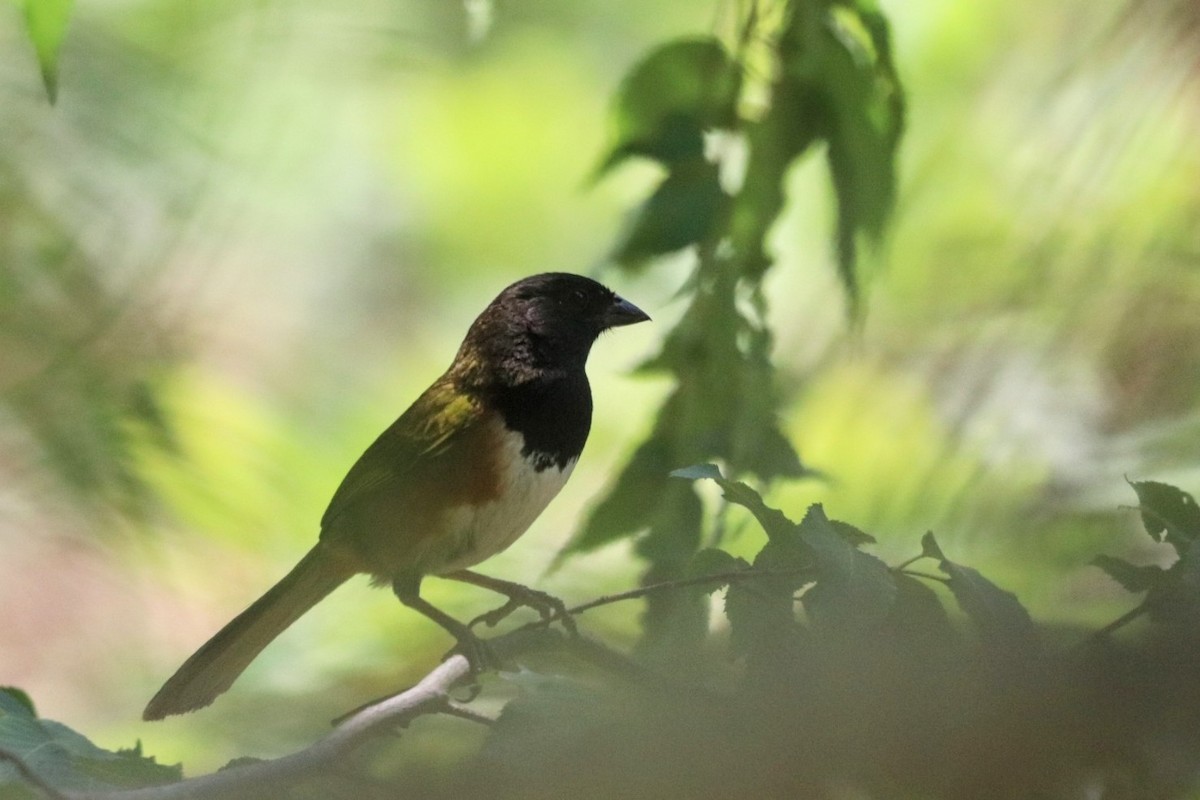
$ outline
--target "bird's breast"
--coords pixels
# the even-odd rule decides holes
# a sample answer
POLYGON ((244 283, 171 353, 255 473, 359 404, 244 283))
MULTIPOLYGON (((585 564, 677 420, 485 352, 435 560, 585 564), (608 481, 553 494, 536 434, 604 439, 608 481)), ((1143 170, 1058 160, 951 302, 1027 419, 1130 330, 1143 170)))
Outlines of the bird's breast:
POLYGON ((503 428, 496 434, 492 464, 495 491, 483 502, 456 505, 446 510, 439 526, 443 532, 437 552, 429 553, 428 573, 440 574, 470 567, 506 549, 524 533, 563 487, 574 468, 578 456, 568 458, 562 463, 528 447, 523 433, 503 428))

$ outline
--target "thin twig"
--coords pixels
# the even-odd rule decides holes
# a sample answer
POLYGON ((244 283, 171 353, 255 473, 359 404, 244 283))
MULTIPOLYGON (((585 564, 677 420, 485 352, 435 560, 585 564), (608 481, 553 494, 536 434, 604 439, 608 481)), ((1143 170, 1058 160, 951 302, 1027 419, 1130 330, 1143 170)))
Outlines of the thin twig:
POLYGON ((24 782, 34 787, 51 800, 69 800, 66 796, 52 786, 47 783, 28 766, 22 757, 8 749, 0 748, 0 761, 11 763, 24 782))
MULTIPOLYGON (((792 577, 809 571, 808 569, 776 570, 763 570, 746 568, 738 570, 680 579, 668 580, 640 587, 623 592, 606 595, 567 609, 568 615, 576 615, 595 608, 623 601, 641 598, 659 592, 711 583, 723 585, 742 580, 770 577, 792 577)), ((529 624, 526 628, 541 627, 558 620, 557 615, 529 624)))
POLYGON ((1144 602, 1137 606, 1091 634, 1091 639, 1100 639, 1106 637, 1112 633, 1146 613, 1148 609, 1144 602))
POLYGON ((893 571, 903 573, 910 566, 914 563, 924 558, 928 557, 926 553, 921 553, 904 561, 892 568, 893 571))
POLYGON ((950 579, 946 576, 938 575, 917 570, 903 569, 897 570, 902 574, 910 576, 938 582, 946 584, 950 583, 950 579))

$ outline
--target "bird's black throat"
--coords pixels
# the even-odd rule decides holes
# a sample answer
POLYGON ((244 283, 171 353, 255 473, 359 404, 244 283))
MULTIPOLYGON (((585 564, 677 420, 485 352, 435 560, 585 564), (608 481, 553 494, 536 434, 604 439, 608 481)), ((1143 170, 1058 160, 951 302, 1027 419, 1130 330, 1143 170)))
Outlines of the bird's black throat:
POLYGON ((523 436, 522 455, 529 460, 538 473, 554 465, 561 470, 581 454, 590 429, 592 406, 590 388, 585 372, 578 370, 511 385, 493 386, 489 391, 489 405, 500 413, 507 428, 523 436))

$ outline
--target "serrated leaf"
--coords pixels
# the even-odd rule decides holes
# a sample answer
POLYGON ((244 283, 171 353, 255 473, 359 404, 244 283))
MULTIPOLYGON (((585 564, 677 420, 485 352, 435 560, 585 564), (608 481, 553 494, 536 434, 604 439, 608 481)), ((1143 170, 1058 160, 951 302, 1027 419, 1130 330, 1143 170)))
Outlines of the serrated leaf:
POLYGON ((859 547, 870 544, 875 544, 877 540, 872 535, 868 534, 857 527, 848 523, 836 520, 829 520, 830 524, 839 535, 852 546, 859 547))
POLYGON ((74 0, 24 0, 24 18, 27 32, 34 46, 43 80, 49 99, 52 104, 56 101, 58 82, 58 56, 65 35, 74 0))
POLYGON ((725 500, 748 509, 754 516, 770 539, 794 539, 796 529, 796 525, 779 510, 766 505, 759 493, 743 482, 726 479, 715 465, 701 464, 673 471, 670 476, 694 479, 711 479, 721 487, 725 500))
POLYGON ((945 555, 936 540, 932 531, 928 531, 923 536, 921 540, 922 556, 935 559, 939 561, 945 561, 945 555))
POLYGON ((948 586, 962 610, 976 626, 985 642, 1005 650, 1014 647, 1024 650, 1036 644, 1036 630, 1028 612, 1013 593, 999 587, 987 579, 975 569, 957 564, 948 560, 943 560, 940 565, 941 570, 949 577, 948 586))
MULTIPOLYGON (((823 139, 837 204, 836 242, 839 273, 851 302, 856 301, 858 244, 861 236, 875 242, 880 237, 893 205, 896 181, 895 155, 903 126, 904 100, 893 64, 887 20, 874 10, 827 3, 820 12, 794 9, 779 46, 782 67, 771 100, 779 110, 778 122, 767 116, 776 128, 794 129, 794 139, 806 148, 814 139, 823 139)), ((754 258, 753 245, 761 242, 763 221, 744 215, 738 225, 744 231, 735 240, 745 255, 754 258)), ((752 183, 765 209, 781 205, 775 198, 782 189, 768 181, 752 183)), ((785 145, 774 145, 778 153, 766 162, 790 155, 785 145)), ((767 259, 763 256, 748 263, 751 268, 767 259)))
POLYGON ((723 496, 729 501, 746 508, 751 512, 771 541, 791 541, 795 539, 797 525, 778 509, 768 506, 757 492, 744 483, 725 479, 718 482, 723 491, 723 496))
POLYGON ((1192 541, 1200 538, 1200 509, 1192 495, 1168 484, 1153 481, 1129 482, 1138 496, 1142 521, 1147 532, 1158 541, 1167 541, 1182 555, 1192 541))
POLYGON ((1128 591, 1136 593, 1150 590, 1162 581, 1166 571, 1160 567, 1153 565, 1138 566, 1119 558, 1104 555, 1100 555, 1093 559, 1091 564, 1099 568, 1128 591))
POLYGON ((633 154, 648 157, 669 164, 698 157, 703 151, 702 133, 706 130, 732 125, 740 80, 740 71, 720 41, 713 37, 676 39, 655 49, 629 71, 618 90, 614 106, 615 129, 612 146, 593 175, 596 179, 633 154))
MULTIPOLYGON (((181 768, 162 765, 142 755, 140 746, 113 753, 97 746, 81 734, 58 722, 37 718, 32 711, 32 704, 12 692, 0 692, 0 748, 16 755, 36 774, 51 785, 62 790, 112 790, 162 784, 181 780, 181 768)), ((0 768, 0 775, 13 774, 0 768)), ((6 781, 0 777, 0 787, 6 781)))
POLYGON ((799 537, 812 555, 815 583, 801 598, 805 608, 816 627, 831 631, 864 630, 877 626, 888 614, 896 595, 896 587, 891 571, 884 562, 855 548, 831 524, 820 505, 812 505, 798 528, 799 537))

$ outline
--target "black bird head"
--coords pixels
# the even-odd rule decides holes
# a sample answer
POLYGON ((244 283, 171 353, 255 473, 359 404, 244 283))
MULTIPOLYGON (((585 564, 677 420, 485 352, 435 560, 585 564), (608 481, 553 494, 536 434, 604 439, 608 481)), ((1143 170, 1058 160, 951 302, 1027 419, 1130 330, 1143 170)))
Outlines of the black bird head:
POLYGON ((475 321, 468 332, 457 360, 479 361, 492 377, 506 383, 521 382, 549 373, 563 373, 583 369, 592 344, 601 333, 611 328, 649 320, 649 315, 597 282, 582 276, 566 273, 543 273, 517 281, 502 291, 475 321))

